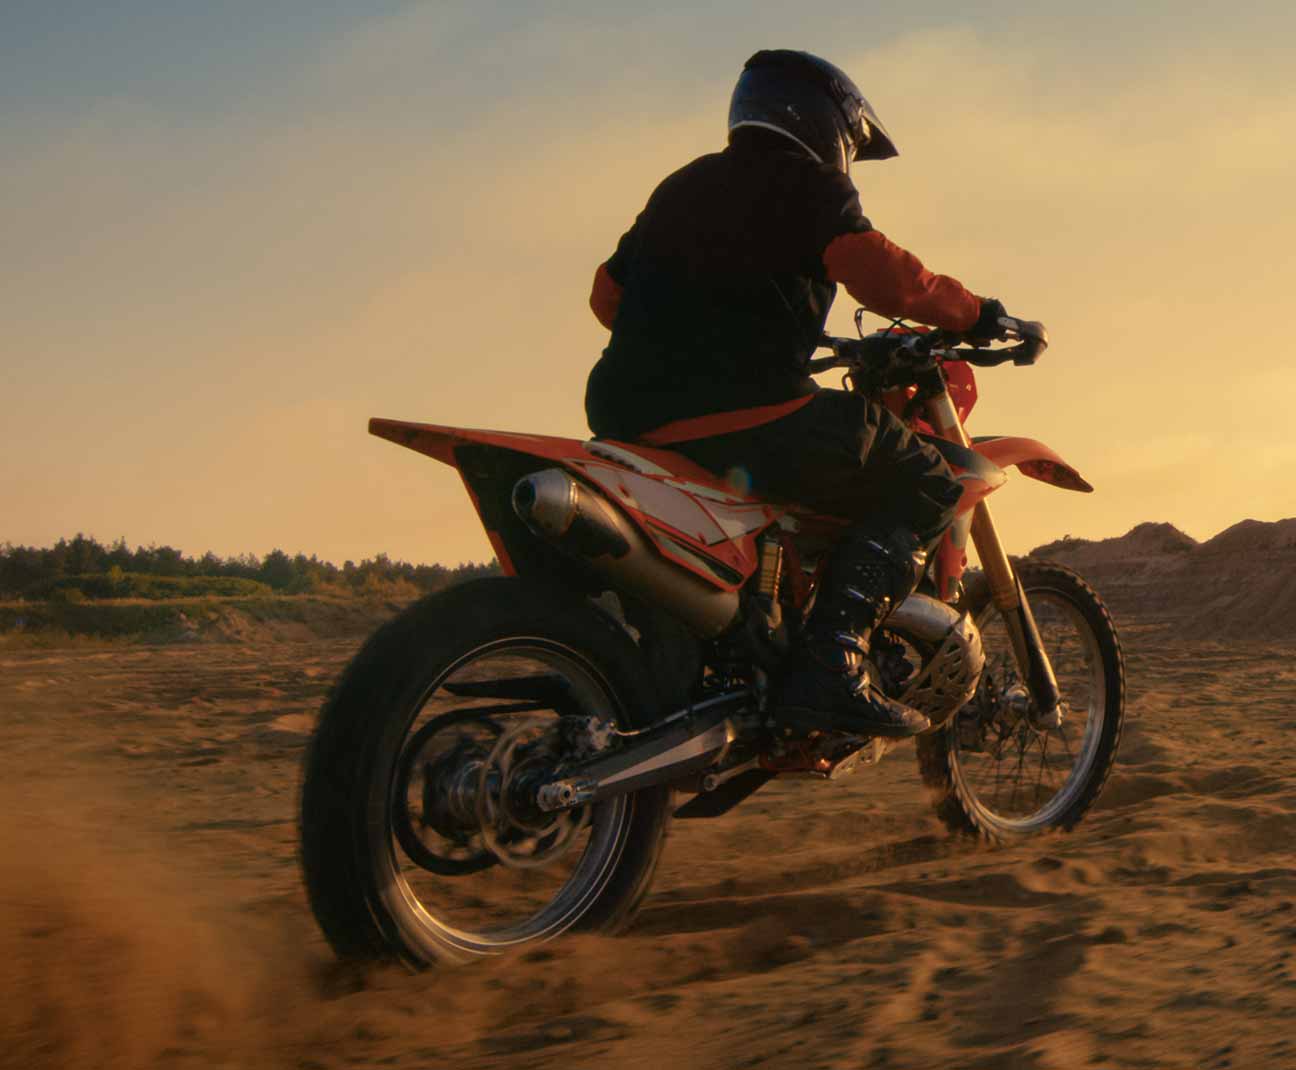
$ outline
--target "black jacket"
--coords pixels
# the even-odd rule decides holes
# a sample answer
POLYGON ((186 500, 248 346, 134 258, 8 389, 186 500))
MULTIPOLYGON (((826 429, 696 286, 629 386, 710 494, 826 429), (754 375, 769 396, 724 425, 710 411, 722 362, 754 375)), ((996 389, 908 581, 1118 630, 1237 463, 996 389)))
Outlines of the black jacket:
POLYGON ((673 420, 786 401, 817 389, 804 364, 817 344, 837 288, 824 271, 823 252, 837 235, 871 230, 848 175, 816 162, 781 135, 756 129, 737 130, 728 149, 699 158, 662 181, 604 268, 620 290, 610 344, 588 377, 586 415, 595 434, 626 440, 673 420))

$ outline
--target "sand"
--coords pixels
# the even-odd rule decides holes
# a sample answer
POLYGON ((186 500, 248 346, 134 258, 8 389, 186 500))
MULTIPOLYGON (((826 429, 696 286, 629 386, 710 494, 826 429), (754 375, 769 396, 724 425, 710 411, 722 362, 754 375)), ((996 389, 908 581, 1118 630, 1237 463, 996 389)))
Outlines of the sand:
POLYGON ((1107 793, 1076 832, 999 850, 948 838, 932 816, 907 745, 843 783, 777 782, 723 819, 675 823, 654 892, 629 936, 568 938, 517 959, 414 975, 392 968, 359 975, 335 964, 309 916, 295 866, 293 813, 301 749, 327 685, 356 647, 356 640, 0 652, 0 905, 0 1067, 564 1067, 893 1067, 897 1068, 1296 1067, 1296 645, 1290 639, 1205 639, 1154 616, 1119 618, 1127 648, 1131 721, 1107 793))

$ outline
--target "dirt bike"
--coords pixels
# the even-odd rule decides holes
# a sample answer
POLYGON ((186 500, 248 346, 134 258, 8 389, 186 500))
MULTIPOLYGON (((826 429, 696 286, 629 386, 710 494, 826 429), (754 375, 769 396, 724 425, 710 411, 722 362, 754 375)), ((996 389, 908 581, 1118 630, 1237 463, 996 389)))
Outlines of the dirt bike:
MULTIPOLYGON (((344 958, 395 957, 415 966, 499 954, 580 929, 616 930, 628 924, 649 888, 671 818, 704 819, 724 814, 777 776, 831 780, 880 760, 895 742, 837 731, 797 731, 781 726, 769 711, 769 689, 814 600, 817 572, 845 521, 754 498, 674 452, 641 442, 583 441, 374 419, 369 431, 457 468, 489 537, 504 575, 455 586, 411 605, 371 637, 346 669, 325 705, 306 756, 300 803, 300 856, 311 907, 329 943, 344 958)), ((1005 482, 1007 466, 1067 490, 1092 491, 1076 470, 1041 442, 1014 437, 969 438, 963 426, 977 398, 973 366, 1032 365, 1048 344, 1042 325, 1005 317, 1002 348, 969 347, 961 336, 893 327, 866 335, 857 312, 858 338, 823 338, 832 355, 810 360, 809 371, 843 370, 844 386, 888 405, 940 450, 965 488, 957 518, 932 556, 919 589, 891 612, 872 639, 873 663, 885 691, 929 716, 933 728, 916 738, 918 765, 941 819, 954 831, 1002 841, 1074 826, 1095 801, 1112 767, 1124 719, 1124 661, 1113 621, 1099 597, 1078 575, 1058 565, 1007 557, 984 499, 1005 482), (980 571, 967 570, 969 539, 980 557, 980 571)))

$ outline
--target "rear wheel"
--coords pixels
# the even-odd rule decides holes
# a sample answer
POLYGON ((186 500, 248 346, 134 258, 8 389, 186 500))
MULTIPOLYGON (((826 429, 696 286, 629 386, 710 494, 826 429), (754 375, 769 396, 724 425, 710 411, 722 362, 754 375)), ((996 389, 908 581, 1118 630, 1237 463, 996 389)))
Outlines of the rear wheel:
POLYGON ((938 814, 950 830, 1002 841, 1075 826, 1096 800, 1114 764, 1124 717, 1124 673, 1122 652, 1111 616, 1097 594, 1079 575, 1060 565, 1021 560, 1015 564, 1058 682, 1062 700, 1062 723, 1056 727, 1044 726, 1018 672, 1006 627, 983 584, 972 592, 968 606, 982 634, 986 663, 974 698, 943 727, 916 740, 922 778, 932 792, 938 814))
POLYGON ((312 908, 330 944, 344 958, 397 957, 417 966, 440 960, 463 961, 550 939, 574 927, 616 929, 628 922, 648 888, 666 835, 668 789, 651 789, 554 816, 534 808, 532 789, 581 736, 572 730, 592 718, 624 729, 645 723, 653 706, 635 645, 621 628, 585 601, 515 579, 491 579, 459 586, 415 604, 376 633, 350 664, 325 707, 306 758, 301 801, 301 864, 312 908))

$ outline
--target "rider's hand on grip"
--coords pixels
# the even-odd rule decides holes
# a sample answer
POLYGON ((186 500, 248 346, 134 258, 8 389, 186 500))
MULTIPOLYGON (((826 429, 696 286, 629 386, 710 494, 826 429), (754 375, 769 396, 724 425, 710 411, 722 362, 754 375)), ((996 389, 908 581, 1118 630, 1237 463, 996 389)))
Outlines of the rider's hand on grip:
POLYGON ((975 345, 980 345, 1005 338, 1005 325, 1000 321, 1008 318, 1006 310, 1001 302, 992 298, 986 298, 981 301, 980 313, 977 320, 966 333, 966 338, 975 345))

